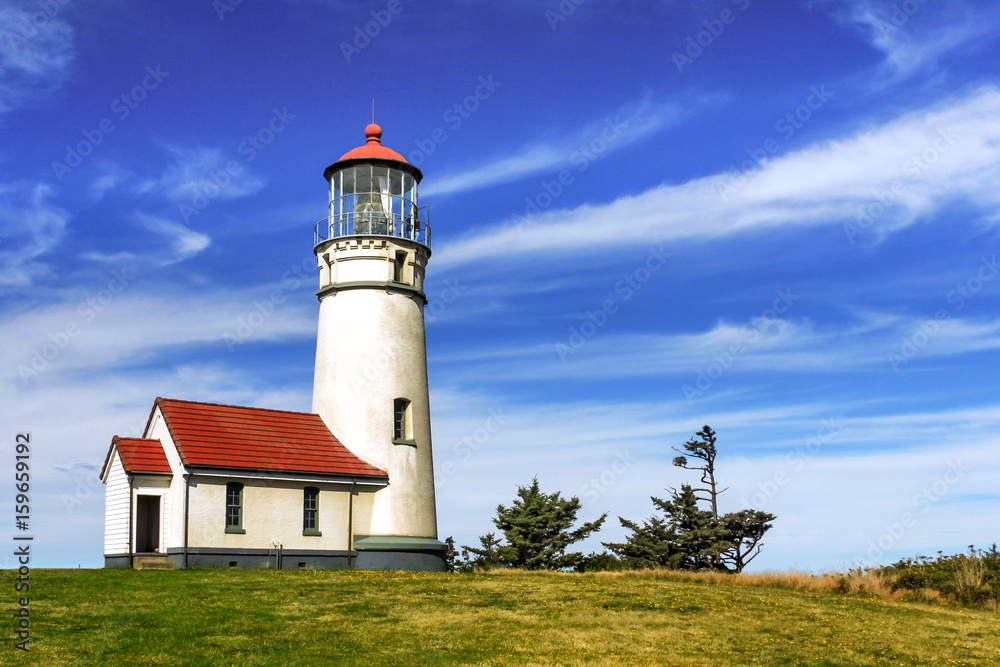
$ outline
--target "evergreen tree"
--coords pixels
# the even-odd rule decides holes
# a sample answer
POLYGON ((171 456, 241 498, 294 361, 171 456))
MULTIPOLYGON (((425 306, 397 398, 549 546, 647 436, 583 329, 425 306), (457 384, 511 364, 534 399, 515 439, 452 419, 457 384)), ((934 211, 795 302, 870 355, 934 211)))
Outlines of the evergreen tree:
POLYGON ((761 549, 760 542, 767 530, 771 528, 776 515, 748 508, 737 512, 726 514, 722 518, 727 534, 727 539, 731 545, 722 555, 722 560, 731 571, 738 573, 751 561, 758 555, 761 549))
POLYGON ((446 548, 444 560, 446 572, 455 572, 457 568, 457 560, 458 554, 455 547, 455 542, 453 537, 449 536, 445 541, 446 548))
POLYGON ((493 532, 479 537, 481 545, 479 549, 462 545, 462 552, 463 561, 459 566, 459 571, 470 571, 474 569, 480 569, 487 570, 505 565, 500 557, 499 550, 502 541, 496 537, 493 532))
POLYGON ((584 539, 600 528, 606 518, 606 514, 577 528, 573 528, 581 503, 577 497, 566 499, 558 492, 547 494, 541 491, 536 476, 530 486, 518 486, 517 497, 509 508, 499 504, 493 522, 504 535, 504 544, 491 533, 480 538, 481 548, 463 546, 470 567, 485 567, 495 564, 532 570, 543 569, 559 570, 576 567, 585 559, 581 552, 565 552, 569 546, 584 539))
POLYGON ((654 516, 646 520, 640 525, 635 522, 619 517, 620 524, 631 531, 625 543, 601 543, 631 568, 640 569, 662 568, 669 569, 681 569, 684 556, 678 544, 678 536, 676 530, 661 518, 654 516))
POLYGON ((670 489, 671 495, 669 499, 650 497, 655 507, 663 513, 663 518, 653 515, 641 525, 619 517, 622 526, 632 531, 625 543, 605 543, 604 545, 632 567, 641 568, 659 567, 682 570, 719 569, 720 554, 729 547, 726 530, 711 513, 698 507, 698 499, 691 486, 684 483, 679 491, 670 489))
POLYGON ((623 543, 605 543, 606 547, 633 567, 661 567, 673 569, 712 569, 739 573, 761 550, 760 542, 776 517, 770 513, 749 509, 719 516, 717 497, 727 489, 719 490, 715 477, 716 433, 707 425, 684 445, 684 451, 674 448, 681 456, 675 457, 673 465, 687 469, 701 471, 701 487, 683 484, 679 491, 670 488, 670 499, 651 498, 655 507, 663 513, 663 518, 654 515, 641 525, 619 517, 621 524, 632 532, 623 543), (707 503, 710 509, 704 511, 698 506, 699 501, 707 503), (702 461, 697 465, 689 465, 689 457, 702 461))
POLYGON ((673 459, 672 465, 690 470, 702 470, 701 482, 707 486, 693 489, 693 491, 703 493, 708 495, 699 496, 698 500, 710 502, 712 516, 718 519, 718 495, 727 489, 717 490, 714 465, 717 454, 716 444, 716 433, 706 424, 696 435, 699 439, 691 438, 683 446, 683 451, 673 447, 680 455, 673 459), (702 461, 700 465, 689 466, 687 455, 702 461))

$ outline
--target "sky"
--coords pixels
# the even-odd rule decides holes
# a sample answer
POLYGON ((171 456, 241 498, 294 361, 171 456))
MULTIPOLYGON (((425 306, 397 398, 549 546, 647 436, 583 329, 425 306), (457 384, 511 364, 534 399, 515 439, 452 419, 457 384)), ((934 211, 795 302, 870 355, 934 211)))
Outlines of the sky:
POLYGON ((830 571, 988 545, 1000 538, 1000 424, 998 232, 1000 217, 1000 7, 985 1, 868 0, 633 2, 628 0, 388 1, 287 0, 124 3, 116 0, 0 0, 0 412, 4 492, 13 496, 15 436, 31 435, 33 565, 55 567, 102 566, 104 491, 98 476, 113 435, 140 436, 155 397, 309 411, 318 309, 313 227, 326 213, 325 167, 362 141, 374 104, 383 142, 423 170, 419 203, 430 206, 433 254, 428 265, 426 316, 439 534, 469 545, 491 529, 496 507, 537 476, 543 490, 581 498, 581 521, 609 513, 603 530, 580 547, 587 553, 626 536, 616 517, 639 520, 653 514, 651 499, 695 478, 670 464, 675 451, 706 423, 717 431, 721 511, 752 507, 778 515, 751 570, 830 571))

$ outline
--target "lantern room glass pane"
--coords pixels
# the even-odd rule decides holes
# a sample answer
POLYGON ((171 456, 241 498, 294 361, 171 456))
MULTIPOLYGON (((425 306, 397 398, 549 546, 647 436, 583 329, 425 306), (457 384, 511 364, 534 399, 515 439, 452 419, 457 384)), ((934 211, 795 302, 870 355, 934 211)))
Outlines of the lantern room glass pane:
POLYGON ((347 191, 355 193, 369 193, 373 191, 372 184, 371 169, 373 168, 369 165, 363 165, 351 169, 354 173, 354 180, 353 187, 347 191))
POLYGON ((404 172, 390 168, 389 172, 390 184, 390 193, 394 196, 402 196, 403 192, 403 182, 404 172))
POLYGON ((330 199, 328 229, 329 238, 353 235, 387 235, 410 239, 422 243, 426 242, 424 226, 418 219, 417 182, 413 175, 406 170, 375 164, 362 164, 343 167, 330 175, 329 192, 330 199))

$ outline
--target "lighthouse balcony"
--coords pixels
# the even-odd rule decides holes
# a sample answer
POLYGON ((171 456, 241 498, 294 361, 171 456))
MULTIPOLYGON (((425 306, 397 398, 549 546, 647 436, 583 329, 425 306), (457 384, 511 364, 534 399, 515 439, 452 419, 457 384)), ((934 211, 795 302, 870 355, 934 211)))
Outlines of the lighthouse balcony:
POLYGON ((414 209, 412 213, 404 213, 367 210, 342 212, 320 220, 314 226, 314 245, 317 246, 331 239, 354 236, 371 236, 403 238, 430 247, 431 233, 429 222, 429 207, 423 207, 419 210, 414 209))

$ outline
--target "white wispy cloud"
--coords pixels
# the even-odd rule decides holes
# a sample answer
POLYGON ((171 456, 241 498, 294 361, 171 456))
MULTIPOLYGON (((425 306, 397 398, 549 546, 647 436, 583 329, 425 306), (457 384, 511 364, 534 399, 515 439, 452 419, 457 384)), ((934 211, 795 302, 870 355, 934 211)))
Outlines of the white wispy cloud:
POLYGON ((657 101, 649 94, 638 101, 626 104, 602 118, 591 122, 570 134, 529 145, 511 155, 499 157, 485 164, 443 175, 421 189, 423 195, 437 195, 477 189, 514 181, 535 174, 569 167, 576 161, 589 161, 630 144, 679 122, 706 105, 718 102, 718 98, 705 97, 697 100, 673 101, 657 101))
POLYGON ((972 352, 1000 349, 1000 319, 982 320, 948 317, 941 320, 866 312, 855 319, 835 324, 820 325, 802 317, 756 317, 744 323, 721 321, 707 331, 669 334, 616 334, 599 332, 588 337, 579 332, 584 321, 568 327, 559 340, 515 346, 503 346, 439 354, 436 361, 449 367, 452 378, 468 381, 485 372, 493 379, 530 381, 534 379, 577 378, 587 379, 647 376, 673 376, 677 394, 682 394, 685 385, 706 391, 699 378, 702 374, 713 380, 723 375, 766 372, 787 373, 856 371, 875 368, 893 373, 912 363, 972 352))
POLYGON ((57 17, 50 17, 44 14, 46 20, 40 22, 34 18, 39 12, 39 7, 33 6, 26 10, 11 6, 0 7, 0 113, 35 104, 47 99, 68 79, 70 66, 75 58, 74 33, 69 24, 57 17))
POLYGON ((995 185, 1000 179, 1000 91, 989 86, 878 125, 870 125, 845 138, 818 144, 769 160, 749 171, 721 173, 678 184, 667 184, 602 205, 586 205, 570 210, 552 210, 514 224, 494 227, 466 236, 436 250, 435 264, 439 268, 545 251, 551 255, 585 251, 604 252, 613 247, 638 246, 685 238, 711 238, 782 226, 845 225, 845 244, 900 229, 954 201, 965 201, 982 209, 985 217, 996 214, 1000 194, 995 185), (630 225, 612 224, 620 220, 630 220, 630 225))
POLYGON ((179 262, 196 255, 211 245, 211 238, 207 235, 193 230, 175 221, 135 211, 131 217, 136 225, 164 238, 167 245, 166 249, 158 247, 143 253, 136 253, 129 251, 106 252, 102 251, 89 251, 81 254, 81 258, 88 261, 117 265, 164 266, 179 262))
POLYGON ((107 193, 119 188, 136 177, 131 171, 116 163, 105 161, 98 164, 98 172, 91 182, 88 187, 88 193, 93 201, 97 201, 103 198, 107 193))
POLYGON ((924 70, 935 67, 942 56, 960 47, 971 44, 983 38, 995 38, 1000 27, 1000 12, 995 8, 984 9, 974 7, 964 2, 940 3, 905 3, 875 0, 855 0, 838 7, 834 14, 841 24, 861 27, 872 44, 885 54, 883 83, 898 83, 924 70))
POLYGON ((275 286, 235 291, 220 291, 197 295, 168 295, 149 290, 147 276, 119 269, 110 272, 100 289, 76 293, 75 299, 0 319, 0 340, 7 341, 0 351, 1 375, 13 385, 24 387, 67 380, 71 373, 82 371, 104 373, 135 362, 166 357, 179 346, 200 345, 218 351, 220 357, 253 342, 286 340, 315 336, 316 312, 312 303, 287 300, 275 305, 267 299, 275 286), (259 302, 265 303, 266 317, 257 306, 259 302))
POLYGON ((44 184, 15 183, 11 184, 0 184, 0 222, 2 226, 0 233, 0 285, 24 286, 30 285, 35 277, 48 273, 50 268, 39 259, 56 246, 64 236, 69 213, 50 202, 55 192, 51 186, 44 184))
POLYGON ((210 245, 211 239, 206 235, 192 230, 177 222, 154 216, 143 214, 136 214, 136 218, 146 229, 166 237, 174 254, 167 262, 172 263, 184 260, 202 251, 210 245))
POLYGON ((198 198, 208 201, 218 198, 226 200, 242 198, 256 193, 266 184, 262 178, 250 172, 246 164, 237 163, 238 170, 227 171, 226 166, 233 159, 220 149, 202 147, 192 148, 164 145, 173 160, 156 178, 147 179, 137 184, 135 191, 140 194, 154 193, 180 204, 194 205, 198 198))

